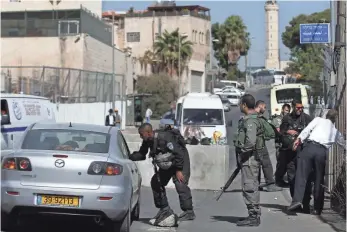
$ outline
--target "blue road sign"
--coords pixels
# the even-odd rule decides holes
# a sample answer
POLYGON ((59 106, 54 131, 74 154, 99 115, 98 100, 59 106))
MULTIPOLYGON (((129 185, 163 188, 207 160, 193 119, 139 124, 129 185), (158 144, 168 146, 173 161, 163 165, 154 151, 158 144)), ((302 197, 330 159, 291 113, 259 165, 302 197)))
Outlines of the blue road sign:
POLYGON ((314 23, 312 24, 300 24, 300 44, 325 43, 330 43, 330 24, 328 23, 314 23))

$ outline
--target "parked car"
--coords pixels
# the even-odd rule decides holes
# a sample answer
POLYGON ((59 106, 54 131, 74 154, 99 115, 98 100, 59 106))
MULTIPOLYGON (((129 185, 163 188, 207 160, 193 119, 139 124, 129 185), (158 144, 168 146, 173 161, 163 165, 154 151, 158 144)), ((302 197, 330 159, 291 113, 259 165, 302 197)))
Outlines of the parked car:
POLYGON ((128 158, 130 153, 126 142, 120 130, 115 127, 109 127, 96 125, 67 123, 37 123, 29 126, 13 153, 3 156, 2 162, 1 187, 2 198, 1 205, 2 215, 1 222, 2 230, 10 230, 19 215, 31 214, 35 216, 40 214, 53 215, 57 214, 69 217, 80 216, 93 217, 96 224, 103 225, 106 231, 115 231, 130 232, 131 221, 139 219, 140 205, 140 193, 142 178, 136 163, 128 158))
POLYGON ((227 99, 229 102, 231 106, 237 106, 239 103, 239 101, 241 97, 239 94, 231 93, 227 93, 223 92, 225 93, 218 93, 221 97, 221 99, 227 99))
POLYGON ((161 129, 166 127, 167 126, 173 126, 174 124, 175 114, 171 112, 173 111, 169 111, 167 112, 160 118, 159 127, 161 129))
POLYGON ((231 105, 228 99, 226 98, 225 98, 221 99, 221 100, 223 104, 224 110, 225 112, 229 112, 231 109, 231 105))

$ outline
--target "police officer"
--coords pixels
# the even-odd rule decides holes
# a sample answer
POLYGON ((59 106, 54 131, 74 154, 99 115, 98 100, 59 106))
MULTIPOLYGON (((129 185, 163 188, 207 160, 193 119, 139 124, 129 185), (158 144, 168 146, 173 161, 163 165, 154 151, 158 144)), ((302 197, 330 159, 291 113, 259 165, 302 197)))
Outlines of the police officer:
MULTIPOLYGON (((269 153, 266 146, 265 146, 262 152, 261 151, 262 156, 260 157, 260 161, 264 176, 266 184, 265 190, 268 192, 273 192, 280 191, 283 189, 282 188, 275 185, 274 175, 273 168, 269 153)), ((257 112, 259 116, 264 116, 265 110, 266 112, 266 104, 263 100, 258 100, 256 103, 255 111, 257 112)), ((259 183, 261 178, 261 174, 259 174, 259 183)))
MULTIPOLYGON (((275 176, 276 184, 279 186, 287 186, 287 184, 283 179, 284 176, 280 176, 276 174, 278 173, 282 173, 280 174, 282 175, 286 174, 277 170, 281 167, 279 161, 281 143, 282 142, 277 140, 276 142, 275 140, 276 154, 276 159, 277 159, 275 176)), ((291 107, 289 104, 285 104, 282 106, 281 113, 278 115, 276 114, 272 116, 271 121, 271 122, 276 128, 279 133, 280 131, 280 126, 282 122, 284 116, 290 113, 291 107)))
POLYGON ((260 208, 260 201, 259 182, 258 178, 260 165, 260 159, 259 157, 265 146, 265 141, 262 134, 263 130, 263 127, 258 118, 258 114, 255 110, 255 100, 253 96, 249 94, 245 94, 240 101, 240 111, 245 114, 245 117, 239 121, 239 125, 237 137, 235 141, 236 147, 239 149, 238 154, 238 164, 241 165, 242 191, 244 200, 247 207, 249 216, 245 219, 241 220, 236 224, 239 226, 260 226, 260 217, 261 213, 260 208))
POLYGON ((188 186, 190 175, 190 161, 188 151, 185 146, 183 138, 178 131, 172 130, 153 131, 151 124, 145 123, 139 127, 139 133, 143 141, 139 151, 131 154, 129 159, 136 161, 145 160, 149 149, 151 150, 150 155, 152 156, 154 164, 159 167, 159 171, 152 176, 151 183, 155 205, 159 210, 158 214, 153 219, 149 220, 152 225, 161 226, 175 226, 173 222, 164 222, 175 213, 173 213, 169 206, 166 194, 165 187, 172 177, 179 196, 180 205, 183 212, 179 217, 179 221, 192 220, 196 219, 193 209, 191 190, 188 186))
POLYGON ((284 116, 280 128, 280 132, 282 135, 282 140, 281 153, 282 153, 279 157, 279 167, 276 174, 278 178, 284 176, 285 172, 287 172, 288 181, 290 189, 291 196, 293 197, 294 191, 294 181, 296 169, 296 165, 297 151, 292 151, 294 141, 302 130, 312 121, 311 117, 303 112, 303 106, 301 100, 294 99, 292 103, 292 107, 293 109, 291 113, 284 116))

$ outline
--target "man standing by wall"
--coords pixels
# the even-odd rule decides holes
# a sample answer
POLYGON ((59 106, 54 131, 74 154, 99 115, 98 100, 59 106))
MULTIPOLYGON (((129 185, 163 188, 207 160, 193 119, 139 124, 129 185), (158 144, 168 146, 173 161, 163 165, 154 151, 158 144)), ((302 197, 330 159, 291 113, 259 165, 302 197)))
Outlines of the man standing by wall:
POLYGON ((115 111, 115 126, 119 128, 120 130, 121 128, 121 116, 119 114, 118 109, 115 109, 114 113, 115 111))

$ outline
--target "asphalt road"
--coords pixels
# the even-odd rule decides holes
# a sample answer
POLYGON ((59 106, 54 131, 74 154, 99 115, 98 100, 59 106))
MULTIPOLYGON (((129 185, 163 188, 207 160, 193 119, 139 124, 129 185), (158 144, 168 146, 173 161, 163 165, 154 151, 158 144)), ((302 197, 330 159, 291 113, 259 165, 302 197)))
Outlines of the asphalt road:
MULTIPOLYGON (((227 193, 217 202, 215 200, 217 193, 213 191, 192 191, 195 210, 197 218, 193 221, 180 223, 179 228, 160 228, 154 227, 148 224, 148 220, 156 214, 157 210, 153 204, 152 194, 150 188, 142 188, 141 195, 141 211, 140 220, 133 223, 131 228, 131 232, 157 231, 198 232, 209 232, 213 231, 220 232, 253 231, 264 232, 281 230, 285 232, 299 231, 314 232, 330 232, 335 231, 327 224, 325 224, 315 217, 310 215, 288 215, 285 211, 285 206, 289 206, 288 191, 284 189, 282 192, 270 193, 261 193, 262 219, 262 225, 258 228, 239 228, 235 224, 241 217, 245 217, 247 213, 240 191, 240 177, 237 177, 227 193)), ((24 231, 37 231, 51 232, 55 231, 59 232, 78 231, 102 231, 97 226, 83 222, 76 222, 71 220, 65 221, 40 220, 39 227, 26 226, 24 231)), ((230 165, 232 170, 235 166, 235 158, 234 149, 232 145, 232 136, 236 129, 237 122, 241 115, 238 107, 234 107, 227 115, 227 119, 233 121, 233 126, 228 129, 229 141, 231 156, 230 165)), ((175 190, 169 189, 167 193, 170 205, 177 214, 181 213, 177 194, 175 190)), ((255 96, 256 100, 263 100, 268 103, 269 101, 269 89, 262 89, 258 90, 248 91, 255 96)), ((271 154, 274 150, 268 147, 273 163, 275 154, 271 154)))

